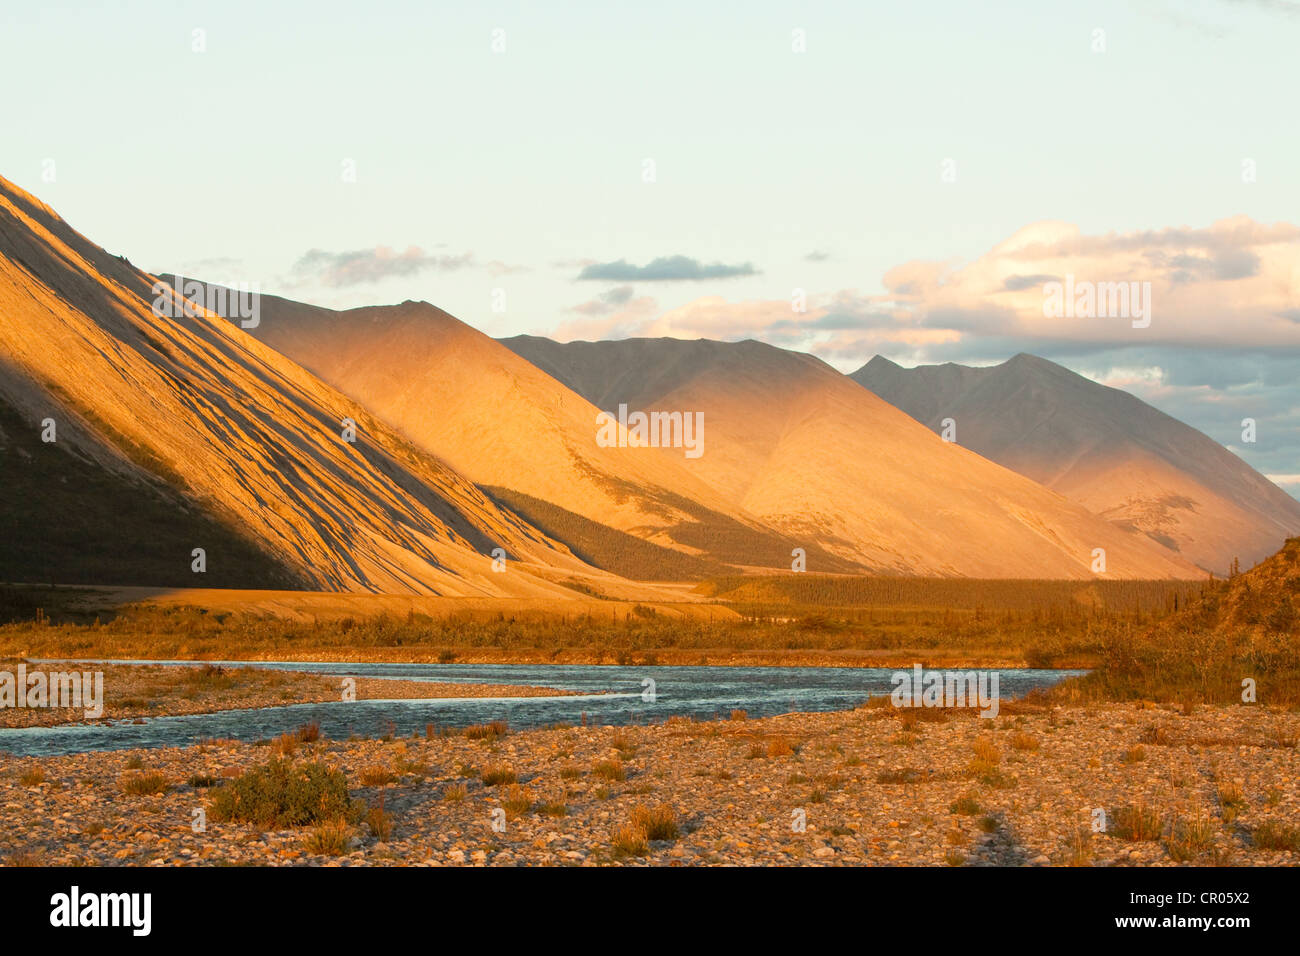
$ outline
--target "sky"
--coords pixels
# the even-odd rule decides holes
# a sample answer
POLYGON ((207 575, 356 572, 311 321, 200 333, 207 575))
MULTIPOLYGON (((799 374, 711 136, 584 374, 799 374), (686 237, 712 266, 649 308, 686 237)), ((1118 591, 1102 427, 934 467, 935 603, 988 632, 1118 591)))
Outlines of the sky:
POLYGON ((297 2, 0 2, 0 75, 6 94, 0 173, 41 198, 89 238, 147 270, 239 284, 334 308, 426 299, 494 337, 528 332, 568 340, 650 335, 761 340, 815 354, 848 373, 879 353, 905 365, 950 361, 986 365, 1028 350, 1133 393, 1212 436, 1300 497, 1300 3, 1287 0, 1130 0, 1126 2, 587 3, 297 2), (1135 283, 1149 294, 1149 323, 1121 315, 1044 315, 1049 283, 1135 283), (1242 441, 1245 418, 1255 420, 1255 442, 1242 441))

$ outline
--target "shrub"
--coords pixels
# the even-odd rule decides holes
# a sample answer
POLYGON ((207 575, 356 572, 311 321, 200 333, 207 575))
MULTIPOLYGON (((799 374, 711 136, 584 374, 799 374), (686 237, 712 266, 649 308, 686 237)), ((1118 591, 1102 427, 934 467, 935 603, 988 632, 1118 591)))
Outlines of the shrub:
POLYGON ((209 813, 215 821, 249 822, 268 828, 298 827, 349 816, 352 812, 345 775, 320 763, 295 764, 286 760, 275 759, 236 778, 214 791, 209 813))

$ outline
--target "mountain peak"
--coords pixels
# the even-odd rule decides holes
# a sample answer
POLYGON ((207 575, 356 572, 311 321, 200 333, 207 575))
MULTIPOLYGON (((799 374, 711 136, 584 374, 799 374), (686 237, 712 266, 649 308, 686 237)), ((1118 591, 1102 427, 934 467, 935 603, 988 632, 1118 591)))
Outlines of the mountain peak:
POLYGON ((858 371, 879 371, 884 370, 895 371, 903 371, 903 367, 890 359, 880 354, 876 354, 858 371))

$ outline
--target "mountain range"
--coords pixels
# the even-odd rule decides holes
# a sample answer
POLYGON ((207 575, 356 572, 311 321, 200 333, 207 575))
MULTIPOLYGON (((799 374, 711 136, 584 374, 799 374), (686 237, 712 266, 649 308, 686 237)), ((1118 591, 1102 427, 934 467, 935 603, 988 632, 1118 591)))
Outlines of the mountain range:
POLYGON ((1022 353, 997 366, 978 368, 949 364, 906 369, 878 355, 851 376, 854 380, 935 431, 942 431, 944 419, 951 419, 959 443, 1062 494, 1117 525, 1139 531, 1201 567, 1220 575, 1227 573, 1234 558, 1248 566, 1275 552, 1287 537, 1300 532, 1300 503, 1214 440, 1122 390, 1104 386, 1045 359, 1022 353))
POLYGON ((1123 392, 1103 388, 1045 360, 1021 355, 997 369, 905 370, 879 357, 850 378, 812 356, 754 342, 660 339, 560 343, 530 335, 496 341, 424 301, 337 311, 263 294, 254 324, 207 309, 219 288, 148 274, 83 237, 40 201, 0 178, 0 476, 11 491, 0 510, 0 579, 537 598, 663 595, 652 582, 692 581, 724 573, 788 573, 796 563, 811 572, 1011 578, 1192 578, 1272 549, 1299 527, 1300 505, 1213 441, 1123 392), (677 442, 638 448, 630 418, 639 410, 699 422, 697 455, 677 442), (932 429, 947 416, 957 418, 959 441, 945 441, 932 429))
POLYGON ((706 424, 706 452, 683 463, 736 505, 799 541, 816 541, 832 553, 873 573, 1005 577, 1091 577, 1094 548, 1105 550, 1107 573, 1123 577, 1197 576, 1199 571, 1167 550, 1098 518, 1082 507, 1005 468, 939 438, 912 419, 817 358, 753 341, 726 343, 706 340, 650 339, 563 343, 524 335, 503 340, 505 344, 600 407, 702 410, 706 424))

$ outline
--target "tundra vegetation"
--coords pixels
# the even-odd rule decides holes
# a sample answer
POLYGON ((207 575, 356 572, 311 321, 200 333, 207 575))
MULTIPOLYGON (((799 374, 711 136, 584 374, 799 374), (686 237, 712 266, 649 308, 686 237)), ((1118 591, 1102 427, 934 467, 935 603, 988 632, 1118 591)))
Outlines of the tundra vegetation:
POLYGON ((554 614, 454 614, 439 618, 418 614, 307 621, 188 607, 142 605, 125 607, 109 619, 80 620, 62 592, 14 588, 0 592, 0 656, 35 657, 413 660, 417 661, 508 660, 642 664, 738 661, 885 666, 911 663, 1090 668, 1089 676, 1061 684, 1052 694, 1061 702, 1147 699, 1165 702, 1239 703, 1249 680, 1258 700, 1295 707, 1300 694, 1300 538, 1292 538, 1281 551, 1250 570, 1207 582, 1147 581, 1030 581, 792 576, 712 579, 698 589, 738 614, 678 619, 636 604, 618 618, 566 614, 560 604, 554 614))

